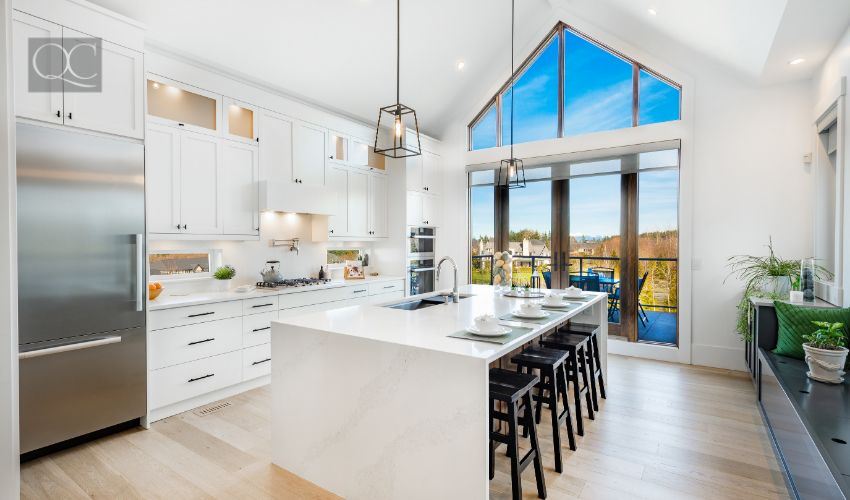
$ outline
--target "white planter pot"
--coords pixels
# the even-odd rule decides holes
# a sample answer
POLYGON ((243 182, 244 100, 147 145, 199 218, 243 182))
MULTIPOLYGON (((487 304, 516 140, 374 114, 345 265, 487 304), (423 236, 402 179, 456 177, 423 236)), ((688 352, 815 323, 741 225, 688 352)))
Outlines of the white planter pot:
POLYGON ((810 370, 807 375, 811 378, 818 381, 837 384, 843 382, 844 368, 848 352, 848 348, 841 348, 841 350, 830 350, 815 348, 808 345, 808 343, 804 343, 803 347, 806 354, 805 358, 810 370))
POLYGON ((213 290, 219 292, 224 292, 229 290, 232 282, 233 281, 229 279, 225 280, 217 279, 213 279, 213 290))
POLYGON ((791 281, 789 276, 779 276, 777 277, 769 277, 764 280, 764 291, 770 293, 775 294, 781 297, 788 297, 791 290, 791 281))

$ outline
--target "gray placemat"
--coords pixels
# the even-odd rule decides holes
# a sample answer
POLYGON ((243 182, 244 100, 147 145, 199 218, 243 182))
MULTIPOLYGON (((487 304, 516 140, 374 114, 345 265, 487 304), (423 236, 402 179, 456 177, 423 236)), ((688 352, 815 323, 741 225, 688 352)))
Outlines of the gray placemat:
POLYGON ((557 319, 566 315, 566 312, 558 312, 554 310, 550 310, 548 316, 543 318, 521 318, 509 313, 498 318, 499 320, 508 321, 520 322, 525 323, 544 324, 557 319))
POLYGON ((579 304, 571 304, 567 302, 565 307, 561 307, 549 306, 544 303, 542 306, 543 309, 555 312, 566 312, 572 309, 578 305, 579 304))
POLYGON ((484 342, 498 344, 502 345, 507 343, 532 331, 532 328, 518 327, 508 327, 512 330, 505 335, 494 337, 481 336, 475 335, 464 330, 448 335, 448 337, 484 342))
POLYGON ((563 300, 564 300, 568 302, 586 302, 594 298, 593 296, 578 297, 572 298, 574 297, 567 297, 563 295, 562 294, 563 300))

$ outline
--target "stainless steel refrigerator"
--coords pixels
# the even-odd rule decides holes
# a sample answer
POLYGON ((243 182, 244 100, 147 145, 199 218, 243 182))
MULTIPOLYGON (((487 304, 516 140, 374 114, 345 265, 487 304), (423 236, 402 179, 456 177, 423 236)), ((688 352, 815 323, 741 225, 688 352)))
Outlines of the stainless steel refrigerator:
POLYGON ((145 326, 146 286, 144 235, 144 150, 141 142, 28 124, 18 123, 16 140, 18 205, 20 435, 23 454, 137 420, 146 412, 146 353, 145 326))

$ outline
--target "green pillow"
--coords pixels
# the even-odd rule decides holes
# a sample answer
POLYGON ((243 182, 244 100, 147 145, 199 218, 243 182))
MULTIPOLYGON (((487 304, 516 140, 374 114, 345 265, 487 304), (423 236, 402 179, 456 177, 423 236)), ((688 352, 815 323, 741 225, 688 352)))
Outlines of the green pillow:
POLYGON ((802 335, 809 334, 819 328, 811 322, 814 321, 839 322, 844 323, 845 336, 850 335, 850 308, 824 308, 800 306, 778 301, 774 301, 778 322, 778 336, 777 345, 773 353, 797 359, 804 359, 805 355, 802 345, 805 341, 802 335))

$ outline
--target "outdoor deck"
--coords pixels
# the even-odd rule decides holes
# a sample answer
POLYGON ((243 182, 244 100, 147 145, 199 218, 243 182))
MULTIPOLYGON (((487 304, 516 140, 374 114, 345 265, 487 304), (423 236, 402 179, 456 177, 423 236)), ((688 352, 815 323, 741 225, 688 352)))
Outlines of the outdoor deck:
MULTIPOLYGON (((645 326, 640 320, 638 323, 638 340, 641 341, 671 344, 675 345, 677 341, 677 314, 670 312, 646 311, 648 322, 645 326)), ((611 321, 614 322, 619 322, 619 312, 615 312, 611 321)))

